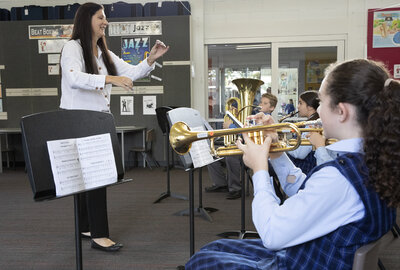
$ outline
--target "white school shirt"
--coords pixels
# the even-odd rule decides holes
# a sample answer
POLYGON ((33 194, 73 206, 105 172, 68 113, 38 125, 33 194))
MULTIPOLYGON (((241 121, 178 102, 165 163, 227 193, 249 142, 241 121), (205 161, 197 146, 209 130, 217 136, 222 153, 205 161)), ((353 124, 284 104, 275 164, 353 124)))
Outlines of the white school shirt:
MULTIPOLYGON (((308 180, 305 189, 298 191, 306 177, 299 168, 295 167, 287 156, 284 154, 278 158, 270 161, 279 179, 283 189, 289 197, 281 206, 279 199, 276 195, 268 172, 264 170, 258 171, 253 175, 254 191, 254 199, 252 204, 253 222, 262 240, 265 247, 276 250, 304 243, 327 234, 344 225, 359 220, 364 216, 365 208, 357 192, 348 180, 334 166, 327 166, 314 173, 308 180)), ((362 139, 357 138, 340 141, 326 147, 330 150, 342 154, 346 152, 362 152, 362 139)))
MULTIPOLYGON (((312 151, 312 146, 300 146, 294 150, 288 152, 286 153, 297 159, 305 159, 308 154, 312 151)), ((300 135, 302 139, 306 139, 306 134, 307 136, 308 132, 304 132, 300 135)), ((309 126, 305 126, 305 128, 309 128, 311 126, 307 125, 309 126)))
MULTIPOLYGON (((102 52, 98 46, 98 57, 95 59, 99 70, 99 74, 89 74, 85 72, 85 64, 83 56, 83 51, 79 40, 70 40, 64 45, 60 62, 62 70, 61 97, 60 108, 67 109, 79 109, 99 111, 110 111, 110 97, 112 84, 105 84, 105 78, 108 73, 102 57, 102 52)), ((134 81, 148 75, 154 68, 154 64, 149 66, 146 59, 136 66, 127 63, 110 51, 109 52, 110 56, 115 65, 118 76, 125 76, 130 78, 134 81)))

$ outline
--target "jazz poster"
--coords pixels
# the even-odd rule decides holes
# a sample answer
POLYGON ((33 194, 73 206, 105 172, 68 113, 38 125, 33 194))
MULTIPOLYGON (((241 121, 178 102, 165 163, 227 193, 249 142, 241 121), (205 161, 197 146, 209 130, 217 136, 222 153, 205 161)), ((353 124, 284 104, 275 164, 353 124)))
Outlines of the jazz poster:
POLYGON ((381 48, 400 47, 400 10, 391 10, 389 11, 378 11, 374 12, 373 21, 373 48, 381 48))
MULTIPOLYGON (((136 65, 145 60, 150 52, 150 37, 122 37, 121 40, 121 58, 126 62, 133 65, 136 65)), ((150 82, 150 76, 136 81, 139 82, 150 82)))

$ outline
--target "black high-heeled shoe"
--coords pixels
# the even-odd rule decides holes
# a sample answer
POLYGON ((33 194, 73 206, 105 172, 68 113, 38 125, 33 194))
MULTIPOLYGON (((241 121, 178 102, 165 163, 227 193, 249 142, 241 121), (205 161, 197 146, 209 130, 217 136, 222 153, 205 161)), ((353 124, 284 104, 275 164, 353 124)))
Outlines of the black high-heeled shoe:
POLYGON ((120 243, 116 243, 110 246, 106 247, 102 246, 98 244, 93 240, 91 240, 91 247, 95 249, 98 249, 103 251, 112 252, 118 251, 119 249, 123 247, 124 246, 120 243))
POLYGON ((90 235, 86 235, 82 233, 81 234, 81 238, 84 239, 91 239, 91 236, 90 235))

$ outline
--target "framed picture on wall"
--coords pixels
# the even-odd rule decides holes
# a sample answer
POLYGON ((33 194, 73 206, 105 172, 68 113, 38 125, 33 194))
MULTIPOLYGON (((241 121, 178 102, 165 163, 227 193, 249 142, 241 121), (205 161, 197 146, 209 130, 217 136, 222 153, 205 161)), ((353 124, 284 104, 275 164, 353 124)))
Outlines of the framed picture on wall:
POLYGON ((319 90, 321 84, 324 77, 324 74, 325 70, 330 64, 331 63, 335 61, 334 59, 330 59, 328 60, 306 60, 305 64, 306 66, 306 75, 305 86, 306 86, 305 90, 319 90))

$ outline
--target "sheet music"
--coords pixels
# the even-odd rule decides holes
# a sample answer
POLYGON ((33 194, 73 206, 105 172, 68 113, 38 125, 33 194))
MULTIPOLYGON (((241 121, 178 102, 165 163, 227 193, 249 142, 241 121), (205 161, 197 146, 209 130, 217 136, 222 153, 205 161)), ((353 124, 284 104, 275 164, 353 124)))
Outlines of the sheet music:
MULTIPOLYGON (((198 168, 212 163, 214 160, 213 156, 211 154, 210 147, 207 142, 207 140, 200 140, 192 143, 192 146, 189 152, 192 159, 193 164, 194 168, 198 168)), ((200 127, 190 127, 191 131, 203 131, 205 130, 203 126, 198 126, 200 127)))
POLYGON ((117 173, 110 133, 86 137, 51 141, 47 142, 49 154, 56 190, 56 195, 61 196, 113 183, 117 182, 117 173))

